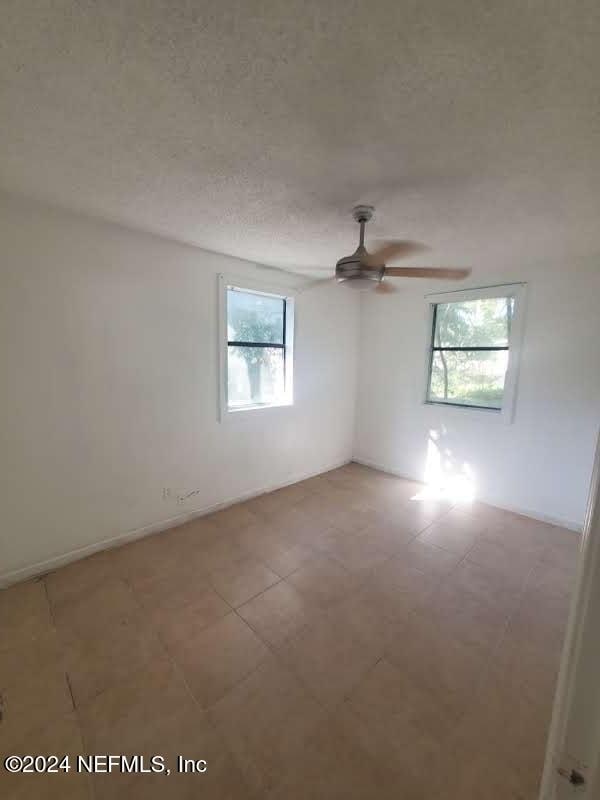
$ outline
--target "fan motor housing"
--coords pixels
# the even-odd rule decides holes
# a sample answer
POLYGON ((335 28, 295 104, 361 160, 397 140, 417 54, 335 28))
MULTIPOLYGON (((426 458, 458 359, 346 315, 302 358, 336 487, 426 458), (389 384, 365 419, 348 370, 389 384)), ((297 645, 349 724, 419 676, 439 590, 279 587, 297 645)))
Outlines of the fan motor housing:
POLYGON ((384 272, 384 266, 379 269, 366 268, 363 266, 364 258, 367 254, 363 246, 354 253, 339 260, 336 265, 336 279, 339 283, 343 283, 352 288, 362 289, 369 288, 378 283, 382 280, 384 272))

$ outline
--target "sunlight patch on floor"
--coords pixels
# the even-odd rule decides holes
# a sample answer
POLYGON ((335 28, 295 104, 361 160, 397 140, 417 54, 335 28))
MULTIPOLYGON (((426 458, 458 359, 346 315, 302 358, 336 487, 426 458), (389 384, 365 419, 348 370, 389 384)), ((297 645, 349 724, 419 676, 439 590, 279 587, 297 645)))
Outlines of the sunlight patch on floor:
POLYGON ((476 493, 476 482, 474 473, 469 463, 457 460, 450 449, 443 447, 441 433, 432 428, 429 432, 424 480, 426 486, 410 499, 415 500, 448 500, 454 503, 469 502, 475 499, 476 493))

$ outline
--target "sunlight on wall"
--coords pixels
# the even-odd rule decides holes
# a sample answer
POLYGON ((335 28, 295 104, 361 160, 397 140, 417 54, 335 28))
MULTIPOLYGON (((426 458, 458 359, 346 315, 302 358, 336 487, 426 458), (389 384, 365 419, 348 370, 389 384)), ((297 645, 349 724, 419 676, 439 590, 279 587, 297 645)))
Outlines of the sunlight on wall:
POLYGON ((443 425, 440 430, 430 429, 428 437, 424 479, 426 487, 412 499, 418 500, 425 499, 447 499, 453 502, 469 502, 475 498, 476 490, 475 476, 471 467, 468 462, 460 461, 454 456, 451 448, 445 444, 445 440, 447 432, 443 425))

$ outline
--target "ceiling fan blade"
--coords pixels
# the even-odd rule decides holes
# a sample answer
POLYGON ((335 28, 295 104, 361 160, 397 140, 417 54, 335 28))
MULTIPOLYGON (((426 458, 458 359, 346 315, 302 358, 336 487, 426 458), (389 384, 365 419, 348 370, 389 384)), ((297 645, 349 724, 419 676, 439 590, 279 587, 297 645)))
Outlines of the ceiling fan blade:
POLYGON ((313 280, 308 282, 301 287, 299 291, 303 293, 304 292, 312 289, 318 286, 327 284, 335 281, 335 276, 329 276, 331 277, 321 279, 313 280))
POLYGON ((460 280, 465 278, 471 273, 471 269, 457 268, 416 267, 413 268, 403 267, 386 267, 383 275, 395 277, 426 278, 453 280, 460 280))
POLYGON ((369 267, 378 268, 390 261, 395 259, 407 257, 421 252, 427 249, 426 246, 418 242, 404 240, 386 241, 376 250, 365 257, 365 265, 369 267))
MULTIPOLYGON (((255 264, 256 268, 261 272, 276 273, 280 275, 284 275, 288 278, 295 278, 306 279, 312 276, 295 269, 283 269, 285 268, 264 264, 255 264)), ((325 268, 330 272, 332 268, 325 268)))
POLYGON ((386 294, 395 293, 397 290, 391 283, 383 281, 379 282, 374 291, 379 294, 386 294))

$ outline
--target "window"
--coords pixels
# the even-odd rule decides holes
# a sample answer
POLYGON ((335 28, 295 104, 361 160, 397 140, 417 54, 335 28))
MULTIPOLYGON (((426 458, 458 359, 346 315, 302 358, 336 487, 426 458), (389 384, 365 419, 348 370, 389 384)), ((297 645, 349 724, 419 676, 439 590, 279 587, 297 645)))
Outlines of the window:
POLYGON ((506 412, 511 410, 516 372, 517 341, 515 330, 520 321, 516 316, 520 312, 522 286, 510 286, 466 292, 449 293, 431 299, 431 319, 427 392, 426 399, 428 403, 479 409, 491 412, 506 412))
POLYGON ((224 356, 224 377, 222 410, 227 412, 275 406, 290 405, 292 401, 293 339, 293 298, 239 286, 223 281, 222 291, 223 297, 226 345, 224 356))

